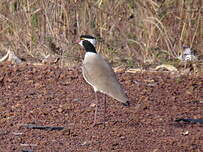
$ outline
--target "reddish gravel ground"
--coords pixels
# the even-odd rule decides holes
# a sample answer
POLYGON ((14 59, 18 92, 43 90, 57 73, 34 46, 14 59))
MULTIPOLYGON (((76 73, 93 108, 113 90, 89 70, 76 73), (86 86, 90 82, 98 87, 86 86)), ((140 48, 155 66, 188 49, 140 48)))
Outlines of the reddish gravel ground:
MULTIPOLYGON (((80 68, 61 68, 53 66, 35 66, 26 64, 15 66, 8 64, 4 65, 0 65, 0 152, 79 152, 203 152, 203 125, 198 123, 194 124, 179 122, 175 122, 175 118, 203 118, 203 77, 192 76, 180 76, 172 74, 160 72, 130 73, 117 73, 119 79, 127 93, 131 102, 131 107, 125 107, 111 98, 107 97, 107 110, 106 117, 107 121, 105 125, 100 125, 92 127, 94 112, 94 96, 92 88, 83 80, 80 68), (63 126, 64 130, 42 130, 25 128, 22 124, 33 124, 43 126, 63 126)), ((98 117, 98 121, 103 121, 103 101, 104 95, 99 94, 101 102, 98 117)))

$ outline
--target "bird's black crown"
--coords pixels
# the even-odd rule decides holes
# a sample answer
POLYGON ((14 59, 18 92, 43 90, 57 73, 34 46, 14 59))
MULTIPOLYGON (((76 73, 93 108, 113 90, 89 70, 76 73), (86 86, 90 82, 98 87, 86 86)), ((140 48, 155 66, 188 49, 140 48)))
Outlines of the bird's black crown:
POLYGON ((96 39, 96 38, 90 35, 81 35, 80 38, 81 39, 87 38, 90 39, 96 39))

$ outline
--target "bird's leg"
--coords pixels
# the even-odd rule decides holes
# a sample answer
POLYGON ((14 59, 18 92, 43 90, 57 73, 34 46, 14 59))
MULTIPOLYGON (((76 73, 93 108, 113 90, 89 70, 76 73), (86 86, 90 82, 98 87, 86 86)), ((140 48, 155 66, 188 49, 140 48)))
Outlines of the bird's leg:
POLYGON ((96 124, 96 121, 98 108, 98 97, 97 92, 95 92, 95 96, 96 102, 95 108, 94 121, 93 126, 97 125, 96 124))
POLYGON ((97 125, 104 124, 104 128, 105 127, 106 117, 106 106, 107 108, 106 103, 106 95, 104 95, 104 121, 103 122, 99 122, 98 124, 97 119, 98 107, 99 101, 97 92, 95 92, 95 98, 96 100, 95 105, 95 109, 94 118, 93 127, 97 125))
POLYGON ((107 107, 106 104, 106 95, 104 93, 104 124, 105 126, 106 118, 107 107))

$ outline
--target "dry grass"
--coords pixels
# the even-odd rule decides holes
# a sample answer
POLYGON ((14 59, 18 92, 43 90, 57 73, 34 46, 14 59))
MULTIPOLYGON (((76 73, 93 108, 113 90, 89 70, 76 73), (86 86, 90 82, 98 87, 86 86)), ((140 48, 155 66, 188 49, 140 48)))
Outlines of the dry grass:
POLYGON ((91 34, 96 36, 99 40, 98 49, 114 63, 118 65, 123 65, 131 66, 158 63, 176 58, 182 50, 181 48, 186 45, 192 47, 197 50, 198 54, 203 54, 203 7, 202 0, 142 0, 121 0, 117 1, 101 0, 29 0, 0 0, 0 51, 3 52, 9 48, 14 51, 20 56, 30 59, 29 57, 39 60, 44 58, 51 53, 60 56, 66 60, 61 60, 61 64, 70 63, 70 66, 80 61, 82 56, 77 45, 72 42, 78 38, 80 34, 91 34))

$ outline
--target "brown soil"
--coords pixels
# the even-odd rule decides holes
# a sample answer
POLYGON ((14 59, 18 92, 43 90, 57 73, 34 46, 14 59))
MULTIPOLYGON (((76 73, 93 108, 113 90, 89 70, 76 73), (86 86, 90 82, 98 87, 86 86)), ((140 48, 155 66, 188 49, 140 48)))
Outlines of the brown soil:
MULTIPOLYGON (((195 76, 180 76, 167 73, 154 72, 136 73, 137 74, 125 73, 117 73, 119 79, 126 91, 130 99, 131 103, 131 107, 125 107, 111 98, 107 96, 107 103, 106 124, 92 127, 94 112, 94 94, 92 89, 83 79, 80 68, 69 69, 50 66, 35 66, 26 64, 15 66, 8 64, 0 66, 0 152, 21 151, 46 152, 73 152, 77 151, 84 152, 111 152, 191 152, 198 152, 203 151, 203 125, 178 122, 174 122, 176 118, 203 118, 203 78, 195 76), (31 129, 23 127, 22 124, 34 124, 44 126, 63 126, 64 130, 47 130, 31 129)), ((98 121, 102 121, 104 112, 102 99, 105 95, 99 94, 101 102, 98 117, 98 121)))

